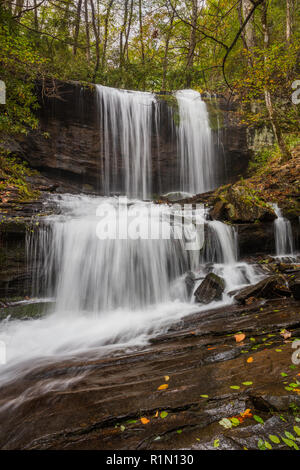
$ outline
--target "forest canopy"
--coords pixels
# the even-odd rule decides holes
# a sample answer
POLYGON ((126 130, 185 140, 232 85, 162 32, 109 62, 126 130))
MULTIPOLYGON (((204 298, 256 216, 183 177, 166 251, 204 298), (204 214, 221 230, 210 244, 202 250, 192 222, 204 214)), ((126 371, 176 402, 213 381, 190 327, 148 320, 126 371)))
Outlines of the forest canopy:
POLYGON ((154 91, 170 91, 182 88, 193 88, 201 92, 222 93, 229 97, 237 94, 248 110, 253 100, 261 104, 257 111, 248 116, 249 122, 268 120, 283 154, 287 153, 281 134, 297 127, 298 113, 291 100, 293 83, 297 77, 299 57, 299 19, 297 15, 297 0, 1 0, 0 50, 1 78, 6 83, 9 97, 0 121, 0 132, 26 132, 28 128, 34 128, 37 124, 33 111, 36 105, 33 90, 35 79, 50 78, 97 83, 115 87, 154 91))

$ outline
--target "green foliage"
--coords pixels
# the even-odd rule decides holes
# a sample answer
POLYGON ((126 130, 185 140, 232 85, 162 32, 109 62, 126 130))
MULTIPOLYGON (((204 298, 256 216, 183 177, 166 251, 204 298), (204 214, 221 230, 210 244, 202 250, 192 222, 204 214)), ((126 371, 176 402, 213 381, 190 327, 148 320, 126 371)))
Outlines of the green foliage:
POLYGON ((30 183, 26 179, 36 173, 29 169, 26 163, 17 158, 13 156, 7 151, 0 149, 0 193, 3 200, 5 200, 6 191, 11 190, 16 190, 18 193, 18 199, 22 201, 30 200, 35 199, 39 196, 39 192, 32 190, 30 183))
POLYGON ((33 111, 37 108, 37 102, 34 92, 34 81, 42 72, 43 66, 46 61, 38 55, 31 42, 13 23, 8 13, 0 8, 0 63, 1 67, 0 78, 6 83, 6 105, 0 105, 1 112, 0 117, 0 137, 9 134, 26 133, 30 128, 34 129, 39 125, 33 111))

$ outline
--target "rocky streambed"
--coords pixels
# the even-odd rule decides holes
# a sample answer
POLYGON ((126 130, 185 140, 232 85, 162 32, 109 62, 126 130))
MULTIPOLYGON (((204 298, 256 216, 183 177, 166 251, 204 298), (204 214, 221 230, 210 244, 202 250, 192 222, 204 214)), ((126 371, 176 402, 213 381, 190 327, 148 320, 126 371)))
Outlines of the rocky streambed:
POLYGON ((292 342, 300 336, 300 302, 290 298, 257 300, 249 305, 234 305, 192 315, 174 326, 164 335, 154 338, 148 346, 129 352, 119 351, 113 355, 95 360, 86 356, 39 366, 24 376, 2 387, 0 406, 0 442, 3 449, 190 449, 255 449, 270 445, 274 448, 297 448, 300 414, 299 369, 292 342))

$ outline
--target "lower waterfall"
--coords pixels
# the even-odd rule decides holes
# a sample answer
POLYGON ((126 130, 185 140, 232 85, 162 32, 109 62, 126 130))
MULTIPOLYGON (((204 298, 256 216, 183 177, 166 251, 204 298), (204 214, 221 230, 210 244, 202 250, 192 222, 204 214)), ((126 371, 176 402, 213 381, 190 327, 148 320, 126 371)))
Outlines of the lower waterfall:
POLYGON ((287 257, 294 255, 294 245, 292 229, 290 221, 284 217, 283 217, 280 209, 277 204, 273 204, 274 211, 277 217, 274 222, 275 240, 276 256, 287 257))
POLYGON ((180 207, 129 200, 78 195, 64 195, 51 198, 59 208, 59 214, 50 216, 38 228, 28 235, 28 253, 35 258, 34 270, 36 274, 33 284, 34 294, 49 301, 48 313, 41 318, 24 321, 8 321, 3 323, 1 336, 8 346, 7 353, 9 361, 1 370, 0 382, 11 380, 31 367, 67 357, 75 358, 84 353, 90 358, 120 350, 127 351, 134 347, 146 345, 149 338, 161 334, 186 315, 234 302, 228 292, 261 279, 260 275, 249 265, 239 262, 237 256, 237 239, 234 229, 222 223, 207 220, 206 210, 200 207, 194 211, 194 223, 189 223, 190 213, 182 213, 180 207), (207 306, 195 303, 194 298, 188 299, 184 274, 189 270, 193 270, 196 278, 201 279, 209 272, 213 272, 225 278, 225 290, 222 300, 213 302, 207 306), (128 227, 132 229, 131 240, 124 231, 122 237, 105 238, 105 229, 128 227), (204 235, 191 241, 191 233, 197 235, 202 231, 204 235), (132 222, 123 224, 125 216, 132 217, 132 222), (99 229, 99 220, 107 223, 99 229))

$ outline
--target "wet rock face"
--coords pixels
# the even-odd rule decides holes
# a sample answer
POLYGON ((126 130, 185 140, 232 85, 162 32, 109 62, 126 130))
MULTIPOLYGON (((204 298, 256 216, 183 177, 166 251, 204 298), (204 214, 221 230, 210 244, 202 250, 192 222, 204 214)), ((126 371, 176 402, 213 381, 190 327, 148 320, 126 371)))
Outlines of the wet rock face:
MULTIPOLYGON (((147 345, 136 350, 120 350, 117 355, 99 357, 87 355, 49 360, 48 364, 38 363, 29 371, 15 376, 13 381, 1 386, 1 403, 8 405, 0 408, 0 449, 58 449, 123 450, 215 449, 214 442, 219 439, 219 449, 241 449, 257 450, 259 440, 270 442, 269 435, 284 436, 286 431, 296 436, 294 426, 300 424, 294 420, 299 414, 300 398, 297 391, 285 386, 298 380, 299 366, 291 367, 292 346, 278 333, 283 327, 292 332, 292 339, 300 336, 299 303, 291 298, 243 306, 235 305, 204 311, 187 317, 147 345), (229 419, 240 417, 241 423, 226 430, 219 422, 225 418, 229 419), (241 330, 246 335, 243 344, 237 343, 234 335, 241 330), (168 390, 158 390, 166 375, 170 376, 168 390), (141 422, 141 416, 150 420, 146 425, 141 422), (164 419, 160 415, 162 411, 168 412, 164 419), (261 421, 254 420, 257 415, 261 421)), ((281 439, 279 444, 272 444, 274 449, 289 448, 281 439)))
POLYGON ((209 273, 197 289, 195 293, 196 300, 197 302, 207 304, 215 300, 221 300, 225 288, 225 284, 224 279, 220 277, 213 273, 209 273))
POLYGON ((300 300, 300 272, 295 275, 292 275, 290 279, 289 280, 289 287, 293 295, 293 296, 296 300, 300 300))
MULTIPOLYGON (((14 150, 20 154, 35 168, 50 176, 66 180, 77 184, 80 191, 85 184, 92 185, 95 191, 101 193, 101 172, 103 156, 101 152, 101 142, 103 138, 99 117, 95 89, 93 85, 84 87, 77 83, 69 83, 59 82, 58 87, 58 97, 41 96, 41 89, 37 90, 40 97, 40 107, 38 111, 39 124, 39 130, 32 132, 27 136, 22 136, 18 143, 14 143, 14 150)), ((160 116, 159 129, 159 140, 154 122, 151 142, 152 152, 152 189, 154 194, 163 194, 169 191, 178 190, 179 184, 177 145, 176 133, 170 117, 170 100, 158 95, 160 116)), ((233 182, 246 172, 251 152, 247 149, 246 128, 227 119, 227 109, 219 109, 221 130, 212 129, 216 152, 220 154, 219 170, 220 176, 218 183, 233 182), (221 140, 223 149, 218 146, 221 140)), ((121 155, 117 162, 117 167, 114 177, 122 179, 122 173, 124 164, 121 155)))

